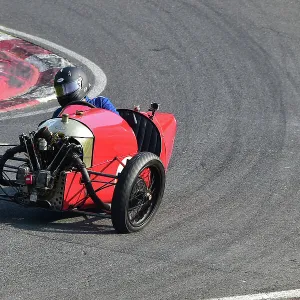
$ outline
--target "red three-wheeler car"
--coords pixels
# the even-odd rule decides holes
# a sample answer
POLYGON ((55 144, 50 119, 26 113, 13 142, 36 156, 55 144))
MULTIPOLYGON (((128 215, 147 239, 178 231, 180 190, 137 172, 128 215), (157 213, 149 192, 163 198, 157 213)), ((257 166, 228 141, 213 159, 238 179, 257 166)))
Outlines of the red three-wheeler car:
POLYGON ((111 218, 115 230, 120 233, 128 233, 140 230, 148 224, 157 211, 163 196, 165 185, 165 172, 168 166, 172 153, 176 131, 176 121, 173 114, 158 112, 158 103, 152 103, 148 111, 142 113, 138 108, 132 109, 118 109, 119 115, 107 110, 97 108, 86 102, 73 102, 62 110, 59 117, 46 120, 39 125, 36 131, 19 136, 20 144, 8 149, 0 159, 0 177, 1 199, 14 202, 26 206, 35 206, 58 211, 69 211, 111 218))

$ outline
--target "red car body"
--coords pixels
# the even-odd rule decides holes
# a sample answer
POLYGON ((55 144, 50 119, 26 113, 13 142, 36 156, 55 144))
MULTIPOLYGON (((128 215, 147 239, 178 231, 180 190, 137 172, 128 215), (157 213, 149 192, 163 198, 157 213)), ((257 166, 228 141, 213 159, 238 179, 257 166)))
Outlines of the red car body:
POLYGON ((87 102, 71 103, 62 110, 58 117, 49 119, 42 122, 36 131, 19 135, 20 144, 8 149, 0 159, 0 188, 2 192, 0 199, 17 203, 26 206, 41 207, 58 211, 70 211, 82 214, 111 218, 113 225, 117 232, 124 233, 139 231, 147 225, 156 213, 163 197, 165 186, 165 172, 169 164, 173 148, 176 131, 176 121, 173 114, 157 112, 158 104, 153 102, 148 112, 126 109, 118 109, 119 115, 113 112, 95 107, 87 102), (11 194, 2 187, 10 187, 11 194))
MULTIPOLYGON (((91 108, 79 105, 72 105, 63 110, 60 114, 60 116, 67 114, 69 118, 77 121, 83 124, 89 128, 94 136, 92 161, 91 166, 87 169, 97 172, 116 175, 121 172, 127 160, 133 157, 139 152, 137 136, 132 128, 124 118, 108 110, 97 108, 91 108)), ((166 170, 167 169, 172 153, 176 131, 176 120, 173 114, 167 113, 156 112, 152 118, 152 112, 141 112, 126 110, 126 112, 142 118, 157 129, 161 140, 161 149, 160 153, 156 153, 160 158, 166 170)), ((64 193, 63 210, 68 210, 72 207, 75 207, 84 201, 84 208, 95 205, 91 198, 86 200, 86 194, 84 185, 81 180, 81 173, 68 172, 66 177, 64 193)), ((111 203, 114 190, 114 185, 109 184, 117 179, 110 179, 105 176, 97 176, 97 183, 93 181, 93 186, 95 190, 99 190, 97 193, 98 197, 105 203, 111 203), (108 188, 103 188, 106 184, 108 188)))

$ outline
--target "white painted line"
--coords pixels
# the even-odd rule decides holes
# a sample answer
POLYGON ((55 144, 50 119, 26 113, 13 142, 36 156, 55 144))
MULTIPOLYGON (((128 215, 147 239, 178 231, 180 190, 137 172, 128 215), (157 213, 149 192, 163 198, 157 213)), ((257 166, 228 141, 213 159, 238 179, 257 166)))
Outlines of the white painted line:
POLYGON ((80 55, 73 51, 56 44, 45 39, 38 37, 19 31, 2 26, 0 26, 0 30, 5 32, 34 42, 41 45, 45 46, 45 48, 49 47, 51 48, 67 54, 69 57, 73 58, 77 61, 87 66, 87 67, 93 74, 95 78, 95 82, 94 85, 89 93, 89 97, 95 97, 99 95, 104 89, 106 85, 107 81, 106 76, 100 67, 99 67, 94 63, 88 59, 80 55))
POLYGON ((300 299, 300 289, 296 289, 294 290, 282 291, 278 292, 264 293, 248 295, 234 296, 230 297, 218 298, 205 299, 208 300, 257 300, 276 299, 296 299, 296 298, 300 299))
POLYGON ((58 106, 50 108, 49 109, 36 111, 24 113, 17 114, 1 117, 0 116, 0 121, 8 120, 13 119, 19 118, 28 117, 35 115, 50 113, 52 112, 53 113, 58 106))
POLYGON ((11 40, 12 39, 16 39, 16 38, 6 34, 0 32, 0 41, 11 40))

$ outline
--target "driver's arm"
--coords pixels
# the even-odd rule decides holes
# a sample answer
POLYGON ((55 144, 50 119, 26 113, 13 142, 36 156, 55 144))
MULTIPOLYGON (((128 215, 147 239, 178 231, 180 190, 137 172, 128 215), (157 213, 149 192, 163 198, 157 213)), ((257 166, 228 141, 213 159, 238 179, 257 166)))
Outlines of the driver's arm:
POLYGON ((119 114, 116 109, 115 107, 108 98, 102 96, 98 96, 98 97, 91 99, 90 100, 87 96, 86 99, 86 100, 89 104, 90 103, 99 108, 101 108, 109 110, 117 114, 119 114))
POLYGON ((58 117, 58 116, 62 109, 60 106, 59 108, 57 108, 54 112, 52 116, 52 118, 54 118, 58 117))

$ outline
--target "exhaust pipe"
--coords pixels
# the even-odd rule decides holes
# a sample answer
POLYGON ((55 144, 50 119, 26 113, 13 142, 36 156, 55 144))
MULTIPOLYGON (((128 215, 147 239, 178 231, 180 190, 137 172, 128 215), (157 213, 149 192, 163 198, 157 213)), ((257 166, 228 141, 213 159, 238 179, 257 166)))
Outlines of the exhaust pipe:
POLYGON ((91 182, 90 177, 84 163, 82 161, 78 155, 74 153, 72 158, 74 159, 75 163, 82 175, 82 178, 89 196, 90 196, 94 203, 101 209, 105 211, 110 212, 111 210, 110 205, 106 203, 103 203, 99 197, 97 195, 93 187, 91 182))

